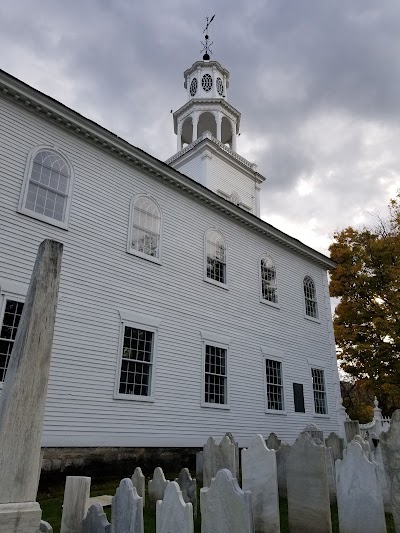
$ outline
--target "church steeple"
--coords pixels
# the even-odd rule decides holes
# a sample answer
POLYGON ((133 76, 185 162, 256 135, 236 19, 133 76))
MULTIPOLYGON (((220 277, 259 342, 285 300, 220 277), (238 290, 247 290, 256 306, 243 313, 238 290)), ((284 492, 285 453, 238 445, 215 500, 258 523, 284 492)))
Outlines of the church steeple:
POLYGON ((204 54, 202 61, 197 61, 188 69, 184 73, 184 87, 187 92, 187 103, 174 113, 174 130, 177 135, 177 151, 179 152, 185 144, 190 144, 200 137, 204 132, 209 131, 214 138, 236 151, 236 137, 239 132, 240 120, 240 113, 227 102, 230 72, 218 62, 210 59, 211 45, 209 41, 208 28, 214 16, 207 23, 205 30, 205 42, 202 42, 204 54))

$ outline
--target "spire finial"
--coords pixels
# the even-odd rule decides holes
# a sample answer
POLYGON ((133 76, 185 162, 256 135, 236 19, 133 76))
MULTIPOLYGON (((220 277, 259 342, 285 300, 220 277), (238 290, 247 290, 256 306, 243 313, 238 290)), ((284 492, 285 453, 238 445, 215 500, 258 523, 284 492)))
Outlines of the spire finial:
POLYGON ((210 54, 212 54, 211 45, 214 43, 209 41, 208 29, 215 16, 214 14, 211 18, 207 17, 206 18, 206 26, 204 30, 203 29, 203 33, 205 33, 205 42, 200 41, 203 46, 203 48, 200 52, 205 52, 203 56, 203 60, 208 61, 210 58, 210 54))

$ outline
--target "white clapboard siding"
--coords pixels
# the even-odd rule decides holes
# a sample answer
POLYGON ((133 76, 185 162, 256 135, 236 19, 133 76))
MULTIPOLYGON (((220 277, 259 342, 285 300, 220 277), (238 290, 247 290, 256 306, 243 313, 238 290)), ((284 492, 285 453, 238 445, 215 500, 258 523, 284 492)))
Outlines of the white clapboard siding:
MULTIPOLYGON (((43 438, 44 446, 201 446, 211 434, 218 437, 231 430, 241 445, 246 445, 253 434, 274 432, 291 443, 308 422, 316 422, 325 432, 338 431, 337 406, 338 383, 325 270, 312 261, 265 237, 159 180, 110 155, 66 130, 5 99, 0 98, 0 280, 28 283, 39 242, 48 237, 64 242, 64 254, 43 438), (53 145, 67 155, 75 171, 75 183, 68 231, 16 212, 28 153, 37 145, 53 145), (154 403, 114 399, 120 325, 119 308, 159 319, 154 403), (162 265, 126 253, 130 200, 136 193, 149 193, 159 204, 162 211, 162 265), (231 338, 229 364, 230 410, 201 407, 202 369, 201 329, 231 338), (281 350, 283 354, 287 415, 265 414, 264 368, 261 347, 281 350), (228 291, 204 281, 204 234, 211 227, 217 228, 226 239, 228 263, 228 291), (259 257, 267 252, 276 263, 279 309, 259 302, 259 257), (309 357, 324 366, 330 417, 313 418, 313 398, 309 357), (318 323, 304 318, 302 279, 307 273, 313 277, 317 290, 320 319, 318 323), (304 384, 306 414, 294 413, 292 382, 304 384)), ((238 186, 234 188, 246 203, 246 193, 238 186)))

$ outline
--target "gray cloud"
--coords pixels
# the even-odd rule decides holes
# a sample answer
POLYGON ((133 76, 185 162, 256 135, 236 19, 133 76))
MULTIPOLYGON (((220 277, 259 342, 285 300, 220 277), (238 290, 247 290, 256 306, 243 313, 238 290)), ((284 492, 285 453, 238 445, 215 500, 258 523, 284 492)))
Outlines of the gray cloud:
POLYGON ((3 0, 0 6, 0 67, 92 119, 163 160, 175 152, 175 144, 170 109, 178 109, 185 101, 182 72, 200 57, 200 43, 205 15, 217 14, 211 33, 215 58, 231 71, 230 102, 242 112, 242 133, 237 150, 258 164, 260 172, 268 178, 262 193, 263 215, 267 220, 278 221, 284 230, 324 251, 335 229, 362 222, 368 210, 382 211, 399 183, 400 163, 398 118, 400 114, 400 77, 398 28, 400 24, 400 5, 394 0, 379 4, 374 0, 350 0, 346 2, 305 0, 251 0, 245 3, 232 0, 197 3, 180 0, 136 2, 126 0, 42 1, 33 14, 29 0, 3 0))

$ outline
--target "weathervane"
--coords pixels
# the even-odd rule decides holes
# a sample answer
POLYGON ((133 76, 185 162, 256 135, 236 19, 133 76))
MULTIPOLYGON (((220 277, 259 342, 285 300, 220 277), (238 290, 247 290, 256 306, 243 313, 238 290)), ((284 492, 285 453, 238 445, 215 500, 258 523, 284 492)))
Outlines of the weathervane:
POLYGON ((202 33, 205 33, 205 42, 200 41, 204 48, 200 51, 203 52, 204 50, 203 60, 207 61, 208 60, 210 59, 210 55, 208 54, 212 54, 211 45, 214 43, 212 42, 209 43, 209 40, 208 29, 215 16, 214 14, 211 18, 207 17, 206 18, 207 23, 205 28, 202 33))

